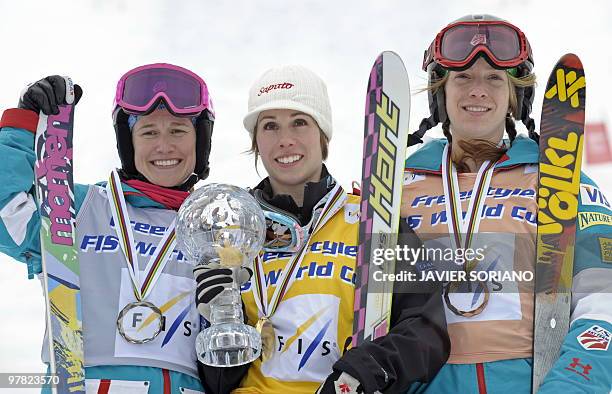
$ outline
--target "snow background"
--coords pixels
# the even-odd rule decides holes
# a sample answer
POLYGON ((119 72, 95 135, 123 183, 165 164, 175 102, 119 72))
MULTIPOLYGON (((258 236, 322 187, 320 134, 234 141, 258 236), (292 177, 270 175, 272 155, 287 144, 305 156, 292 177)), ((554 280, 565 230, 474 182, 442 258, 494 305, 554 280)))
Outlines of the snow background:
MULTIPOLYGON (((538 125, 544 86, 550 71, 562 53, 575 52, 580 56, 587 71, 588 89, 587 120, 608 122, 609 104, 605 96, 612 88, 608 75, 612 67, 612 56, 608 40, 612 39, 612 5, 605 1, 472 0, 459 2, 432 0, 425 2, 380 0, 376 2, 356 1, 220 1, 108 0, 103 2, 94 0, 41 2, 0 0, 2 50, 0 109, 15 107, 20 92, 26 84, 51 74, 70 75, 86 92, 76 110, 75 141, 76 182, 92 183, 106 178, 110 170, 119 164, 110 114, 116 81, 127 70, 146 63, 169 62, 192 69, 206 80, 213 98, 217 115, 213 140, 211 182, 227 182, 245 186, 256 184, 260 179, 253 166, 253 157, 244 154, 251 144, 242 124, 249 86, 263 71, 275 65, 297 63, 311 68, 327 82, 333 109, 334 134, 327 163, 329 169, 346 188, 360 178, 364 97, 368 75, 373 61, 381 50, 395 50, 404 60, 413 88, 411 131, 428 112, 426 93, 416 94, 426 84, 426 74, 421 70, 422 54, 437 32, 450 21, 469 13, 490 13, 508 20, 521 28, 529 38, 535 55, 535 71, 539 78, 533 116, 538 125)), ((26 267, 0 254, 0 372, 42 372, 45 368, 39 359, 44 327, 44 305, 39 280, 27 281, 26 267)), ((606 176, 612 167, 608 164, 587 168, 587 172, 611 198, 612 180, 606 176)))

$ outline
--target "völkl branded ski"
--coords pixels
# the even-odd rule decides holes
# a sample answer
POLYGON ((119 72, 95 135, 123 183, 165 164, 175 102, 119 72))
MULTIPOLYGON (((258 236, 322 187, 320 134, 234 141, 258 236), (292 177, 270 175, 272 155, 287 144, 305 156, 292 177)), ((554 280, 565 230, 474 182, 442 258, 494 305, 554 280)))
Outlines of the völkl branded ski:
POLYGON ((532 392, 536 392, 553 364, 558 358, 561 346, 569 328, 577 212, 580 181, 585 115, 586 84, 582 63, 575 54, 566 54, 558 62, 551 74, 546 87, 541 119, 539 150, 538 215, 535 290, 534 346, 532 392))

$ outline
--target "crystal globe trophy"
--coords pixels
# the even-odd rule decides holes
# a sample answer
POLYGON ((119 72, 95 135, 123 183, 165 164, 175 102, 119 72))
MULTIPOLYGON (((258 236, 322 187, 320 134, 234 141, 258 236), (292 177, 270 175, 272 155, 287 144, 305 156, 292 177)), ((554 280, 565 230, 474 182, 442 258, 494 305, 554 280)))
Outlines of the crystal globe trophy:
POLYGON ((261 336, 254 327, 244 324, 241 297, 237 276, 241 267, 249 267, 262 247, 265 237, 265 220, 263 212, 254 198, 244 189, 234 186, 222 184, 208 184, 196 190, 187 198, 179 209, 176 230, 177 240, 182 250, 192 264, 199 264, 219 266, 230 269, 234 280, 231 287, 226 287, 210 304, 210 326, 199 333, 196 339, 196 350, 198 359, 204 364, 219 367, 229 367, 249 363, 259 357, 262 345, 261 336))

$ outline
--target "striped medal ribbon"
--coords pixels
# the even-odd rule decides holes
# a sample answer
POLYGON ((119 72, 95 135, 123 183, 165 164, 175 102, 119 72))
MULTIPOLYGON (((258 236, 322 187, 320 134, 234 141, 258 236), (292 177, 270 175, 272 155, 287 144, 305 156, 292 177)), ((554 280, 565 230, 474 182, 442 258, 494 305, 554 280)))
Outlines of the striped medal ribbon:
MULTIPOLYGON (((463 252, 470 248, 475 235, 478 231, 484 205, 496 163, 489 160, 485 161, 479 168, 469 201, 468 208, 464 217, 462 210, 458 178, 456 169, 451 157, 451 147, 449 142, 444 149, 442 159, 442 176, 448 229, 452 248, 456 250, 463 248, 463 252)), ((484 288, 484 299, 482 303, 472 310, 461 310, 452 305, 449 293, 459 288, 459 282, 451 282, 446 286, 444 298, 449 309, 457 315, 468 317, 476 316, 484 310, 489 300, 489 291, 485 282, 477 282, 484 288)), ((464 262, 464 271, 469 272, 468 266, 470 262, 464 262)))
POLYGON ((325 201, 319 202, 325 204, 322 210, 320 210, 318 216, 313 219, 315 225, 309 229, 308 234, 298 251, 296 251, 294 255, 286 264, 280 275, 270 302, 268 302, 268 286, 266 282, 261 254, 256 257, 254 267, 254 274, 252 280, 253 296, 261 317, 259 319, 256 326, 262 337, 262 359, 264 362, 272 357, 275 347, 275 338, 274 329, 270 319, 275 312, 284 296, 291 286, 295 279, 295 271, 300 265, 307 251, 310 236, 317 232, 337 211, 343 207, 347 198, 341 186, 337 183, 325 201))
POLYGON ((138 263, 133 231, 120 179, 117 173, 114 169, 109 178, 106 188, 107 195, 120 246, 125 258, 126 264, 132 284, 133 291, 137 301, 129 304, 120 312, 117 322, 119 333, 130 343, 145 343, 151 341, 161 332, 162 320, 162 311, 153 304, 145 300, 152 290, 169 260, 176 244, 175 225, 175 220, 168 226, 144 270, 142 281, 138 263), (149 331, 127 326, 133 313, 143 313, 143 308, 146 312, 153 313, 158 324, 148 325, 156 328, 149 331))

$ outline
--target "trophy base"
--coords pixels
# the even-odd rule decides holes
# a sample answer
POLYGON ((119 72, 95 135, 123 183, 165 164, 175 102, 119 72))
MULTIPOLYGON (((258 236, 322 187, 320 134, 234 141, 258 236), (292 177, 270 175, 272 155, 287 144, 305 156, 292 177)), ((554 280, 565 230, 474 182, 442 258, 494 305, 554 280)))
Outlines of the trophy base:
POLYGON ((196 339, 196 349, 198 360, 206 365, 218 367, 229 367, 241 365, 252 362, 260 356, 262 344, 260 335, 254 327, 240 323, 223 323, 219 324, 215 324, 201 332, 196 339))

